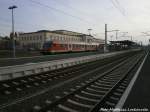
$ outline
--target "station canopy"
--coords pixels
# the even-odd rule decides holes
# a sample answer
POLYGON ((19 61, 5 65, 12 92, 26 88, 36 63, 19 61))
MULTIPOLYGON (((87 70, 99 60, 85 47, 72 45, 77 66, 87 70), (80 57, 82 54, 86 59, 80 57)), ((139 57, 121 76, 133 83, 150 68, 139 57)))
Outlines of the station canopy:
POLYGON ((128 40, 124 40, 120 41, 110 41, 110 44, 117 45, 126 45, 129 46, 137 44, 136 43, 132 41, 128 40))

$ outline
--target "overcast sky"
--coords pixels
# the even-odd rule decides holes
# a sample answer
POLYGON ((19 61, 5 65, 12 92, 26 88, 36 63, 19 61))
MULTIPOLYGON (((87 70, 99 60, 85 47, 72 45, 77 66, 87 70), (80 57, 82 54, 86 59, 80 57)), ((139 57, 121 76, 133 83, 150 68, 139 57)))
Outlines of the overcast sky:
MULTIPOLYGON (((11 31, 11 11, 7 8, 12 5, 16 5, 19 7, 14 11, 15 17, 15 31, 22 32, 30 32, 40 30, 57 30, 61 29, 74 31, 84 33, 88 33, 87 29, 91 28, 92 29, 91 33, 98 36, 98 38, 104 38, 104 24, 107 23, 108 25, 108 30, 113 30, 117 29, 120 30, 119 36, 123 34, 120 32, 128 32, 128 35, 132 35, 134 40, 143 41, 145 44, 149 37, 144 37, 141 32, 150 31, 150 0, 0 0, 0 35, 8 35, 11 31)), ((115 32, 109 34, 109 41, 111 35, 113 35, 112 40, 115 40, 115 32)), ((128 37, 119 37, 120 41, 122 39, 131 39, 128 37)))

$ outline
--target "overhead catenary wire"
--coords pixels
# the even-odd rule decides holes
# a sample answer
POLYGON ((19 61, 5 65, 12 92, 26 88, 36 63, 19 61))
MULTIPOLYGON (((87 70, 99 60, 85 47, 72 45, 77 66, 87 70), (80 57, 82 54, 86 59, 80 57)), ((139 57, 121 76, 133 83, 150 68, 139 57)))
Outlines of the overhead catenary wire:
POLYGON ((123 15, 128 22, 128 23, 133 24, 129 19, 127 16, 125 9, 121 6, 118 0, 113 1, 115 0, 110 0, 110 1, 115 8, 123 15))
MULTIPOLYGON (((49 9, 63 14, 67 16, 69 16, 73 18, 77 19, 83 22, 84 23, 85 23, 89 25, 93 25, 97 26, 99 24, 95 24, 89 21, 84 18, 82 18, 76 15, 71 14, 60 9, 54 7, 47 4, 45 4, 41 2, 34 0, 27 0, 35 4, 39 5, 43 7, 45 7, 49 9)), ((76 8, 72 8, 73 10, 77 10, 78 11, 76 8)), ((43 25, 39 25, 37 26, 41 26, 43 25)), ((70 8, 72 7, 70 6, 69 6, 70 8)), ((21 24, 23 24, 22 22, 21 24)), ((17 22, 17 24, 18 24, 18 23, 17 22)), ((24 23, 24 25, 25 25, 25 24, 24 23)), ((34 23, 34 25, 35 25, 35 24, 34 23)), ((33 26, 33 25, 32 24, 32 26, 33 26)))
POLYGON ((90 28, 95 29, 92 27, 98 27, 101 26, 102 28, 105 23, 99 24, 95 23, 91 21, 88 21, 87 19, 74 15, 69 13, 57 8, 54 8, 54 7, 43 3, 38 1, 32 0, 27 0, 32 3, 33 3, 42 7, 44 7, 50 10, 50 11, 54 11, 65 15, 68 16, 69 16, 77 20, 78 20, 83 23, 87 25, 88 25, 87 29, 90 28))
POLYGON ((43 7, 45 7, 54 11, 58 12, 67 16, 69 16, 73 18, 77 19, 83 22, 83 23, 90 24, 94 24, 90 22, 85 19, 82 18, 69 13, 62 10, 58 9, 46 4, 42 3, 38 1, 32 0, 27 0, 33 3, 37 4, 43 7))
POLYGON ((113 0, 110 0, 110 1, 115 8, 124 16, 127 16, 125 14, 118 6, 113 0))
MULTIPOLYGON (((83 15, 84 16, 89 17, 87 18, 92 17, 94 16, 89 14, 89 13, 82 11, 77 8, 73 7, 72 6, 67 4, 67 5, 63 2, 59 0, 60 1, 54 0, 52 0, 56 3, 58 3, 63 6, 67 8, 69 8, 70 11, 70 9, 83 15)), ((97 18, 102 22, 103 20, 101 18, 97 18)), ((94 23, 92 24, 97 26, 97 24, 94 23)), ((105 22, 102 23, 105 24, 105 22)), ((89 22, 90 22, 90 21, 89 20, 89 22)))
MULTIPOLYGON (((25 26, 30 26, 28 27, 33 26, 37 28, 41 27, 45 27, 46 29, 46 26, 42 25, 37 24, 39 25, 36 24, 32 24, 20 22, 21 23, 16 22, 17 25, 15 27, 18 29, 23 29, 25 24, 25 26), (18 27, 18 25, 19 25, 19 26, 18 27), (20 26, 21 26, 21 27, 20 28, 20 26)), ((6 27, 4 28, 9 27, 6 29, 10 29, 11 25, 11 20, 9 19, 5 19, 7 18, 0 17, 0 25, 6 27), (3 21, 2 25, 1 22, 1 21, 3 21)))
POLYGON ((109 0, 113 6, 114 7, 118 10, 123 17, 124 17, 131 27, 134 27, 135 23, 134 25, 134 22, 129 19, 124 8, 120 5, 119 1, 117 0, 113 1, 115 0, 109 0))
POLYGON ((79 10, 78 9, 73 7, 69 5, 64 4, 64 3, 59 0, 60 1, 54 0, 52 0, 56 3, 60 2, 58 3, 61 4, 63 6, 71 9, 78 12, 79 13, 86 15, 88 14, 84 12, 83 11, 79 10))
POLYGON ((115 3, 119 5, 118 6, 123 14, 126 15, 126 11, 125 11, 124 7, 121 6, 119 1, 118 0, 114 0, 117 2, 115 3))

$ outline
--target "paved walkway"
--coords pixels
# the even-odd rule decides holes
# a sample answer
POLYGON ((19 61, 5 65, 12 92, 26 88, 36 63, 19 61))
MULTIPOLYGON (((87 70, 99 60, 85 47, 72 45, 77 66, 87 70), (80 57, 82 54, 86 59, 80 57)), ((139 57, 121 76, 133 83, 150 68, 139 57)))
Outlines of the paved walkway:
MULTIPOLYGON (((146 108, 149 109, 149 111, 147 112, 150 112, 150 53, 147 56, 147 57, 143 65, 142 69, 141 69, 134 85, 133 86, 133 87, 128 97, 127 98, 123 108, 142 109, 146 108)), ((142 111, 142 112, 144 112, 144 111, 145 110, 141 111, 143 110, 139 111, 140 112, 142 111)), ((138 111, 137 109, 135 112, 139 112, 138 111)))

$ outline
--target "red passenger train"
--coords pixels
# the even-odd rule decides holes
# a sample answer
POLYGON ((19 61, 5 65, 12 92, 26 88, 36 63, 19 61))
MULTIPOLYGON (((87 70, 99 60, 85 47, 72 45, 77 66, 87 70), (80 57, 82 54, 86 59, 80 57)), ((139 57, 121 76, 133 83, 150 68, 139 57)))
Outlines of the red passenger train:
POLYGON ((96 42, 84 43, 86 42, 74 42, 70 43, 72 42, 66 43, 68 42, 51 41, 48 41, 43 44, 42 52, 43 54, 54 53, 69 52, 74 52, 89 51, 94 51, 98 50, 98 49, 100 46, 100 44, 96 42))

